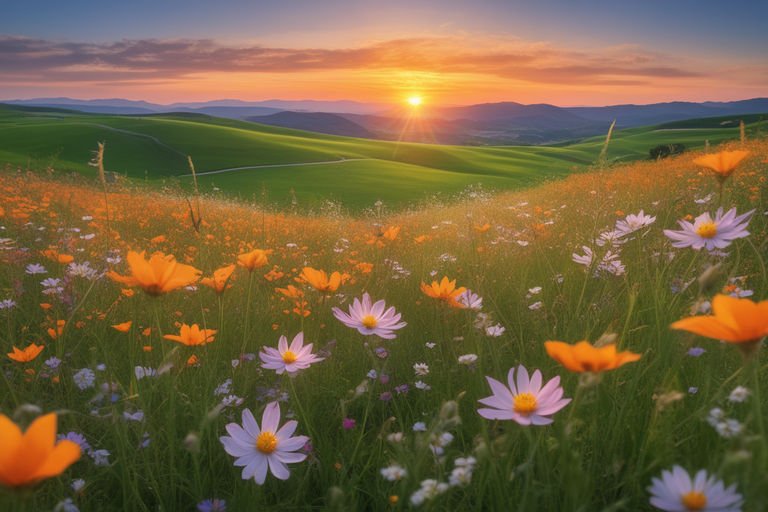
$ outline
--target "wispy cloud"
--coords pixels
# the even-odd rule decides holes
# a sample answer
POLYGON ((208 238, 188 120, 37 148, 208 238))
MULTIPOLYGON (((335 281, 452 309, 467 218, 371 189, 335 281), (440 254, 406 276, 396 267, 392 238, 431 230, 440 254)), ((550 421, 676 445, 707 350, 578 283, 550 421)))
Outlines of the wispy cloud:
POLYGON ((686 79, 706 76, 707 72, 686 66, 681 59, 647 52, 635 46, 616 47, 600 51, 582 51, 559 48, 544 42, 533 42, 511 37, 499 38, 462 36, 400 39, 378 42, 355 48, 328 49, 318 48, 274 48, 255 45, 245 46, 226 46, 213 40, 167 39, 124 40, 108 43, 62 42, 16 36, 0 36, 0 64, 4 82, 135 82, 179 79, 203 73, 292 73, 341 70, 389 70, 451 74, 474 74, 541 84, 563 84, 633 86, 669 79, 686 79))

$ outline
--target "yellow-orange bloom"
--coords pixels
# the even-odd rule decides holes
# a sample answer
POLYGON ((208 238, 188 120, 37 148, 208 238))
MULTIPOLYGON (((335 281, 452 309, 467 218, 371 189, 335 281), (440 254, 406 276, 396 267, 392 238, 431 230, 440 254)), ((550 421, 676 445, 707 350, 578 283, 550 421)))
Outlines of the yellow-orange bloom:
POLYGON ((121 276, 112 271, 106 274, 113 280, 129 286, 138 286, 151 296, 158 296, 169 291, 192 284, 200 278, 201 271, 189 265, 178 263, 172 255, 166 255, 161 252, 154 253, 149 259, 145 261, 145 251, 140 252, 129 251, 126 258, 131 272, 131 276, 121 276))
POLYGON ((70 263, 74 261, 74 257, 70 255, 65 254, 61 254, 57 251, 53 249, 49 249, 42 252, 48 258, 53 261, 61 263, 70 263))
POLYGON ((10 359, 20 362, 27 362, 31 361, 37 357, 40 353, 43 350, 44 346, 39 346, 33 343, 27 347, 23 350, 20 350, 13 345, 13 352, 7 354, 10 359))
POLYGON ((337 271, 332 273, 329 279, 325 271, 314 269, 310 267, 304 267, 300 275, 301 279, 308 283, 319 291, 328 293, 336 291, 341 283, 342 284, 348 280, 350 276, 347 274, 341 274, 337 271))
POLYGON ((747 299, 742 299, 724 295, 717 295, 712 301, 712 309, 713 315, 688 317, 671 324, 671 328, 689 331, 707 337, 734 343, 741 343, 756 342, 768 334, 768 299, 757 303, 747 299))
POLYGON ((464 307, 456 301, 456 297, 467 291, 465 287, 456 288, 456 280, 450 281, 444 276, 441 282, 433 281, 429 286, 423 282, 421 284, 421 290, 427 295, 433 298, 446 301, 452 306, 462 308, 464 307))
POLYGON ((179 335, 164 335, 164 338, 167 339, 179 342, 188 346, 192 346, 203 345, 212 342, 215 334, 218 331, 209 329, 200 329, 196 323, 191 326, 186 324, 182 324, 179 335))
POLYGON ((572 372, 598 372, 617 368, 627 363, 639 360, 642 355, 626 351, 617 353, 615 345, 611 344, 598 348, 585 341, 581 341, 573 345, 558 341, 546 341, 544 345, 549 356, 572 372))
POLYGON ((256 249, 250 252, 238 255, 238 264, 245 267, 250 271, 268 264, 267 255, 266 251, 260 249, 256 249))
POLYGON ((129 331, 131 327, 132 323, 132 321, 129 321, 115 325, 112 325, 113 328, 121 332, 125 333, 129 331))
POLYGON ((4 415, 0 414, 0 483, 7 487, 16 487, 33 484, 43 479, 61 474, 68 466, 80 458, 81 452, 79 445, 66 439, 56 443, 57 419, 56 414, 47 414, 36 419, 23 434, 17 425, 4 415))
POLYGON ((397 236, 400 230, 400 226, 389 226, 382 234, 381 236, 386 239, 390 241, 393 241, 397 236))
POLYGON ((212 278, 205 278, 201 279, 200 283, 211 288, 220 295, 227 289, 229 289, 232 285, 227 283, 235 269, 236 265, 234 264, 215 270, 212 278))
POLYGON ((733 151, 722 151, 718 153, 708 154, 698 158, 694 159, 694 163, 714 170, 720 178, 724 179, 730 176, 738 164, 749 155, 749 151, 738 150, 733 151))

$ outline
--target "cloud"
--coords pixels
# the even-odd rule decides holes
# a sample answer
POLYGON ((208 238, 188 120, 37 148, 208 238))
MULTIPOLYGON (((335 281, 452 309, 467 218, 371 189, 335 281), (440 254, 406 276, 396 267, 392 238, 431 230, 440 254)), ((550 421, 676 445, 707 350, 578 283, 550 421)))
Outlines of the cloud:
POLYGON ((512 37, 475 37, 468 35, 444 37, 397 39, 372 43, 356 48, 329 49, 317 48, 274 48, 256 45, 244 46, 223 45, 209 39, 159 39, 125 40, 106 43, 62 42, 16 36, 0 36, 0 67, 5 82, 133 82, 181 79, 203 73, 292 73, 343 70, 390 70, 450 74, 467 73, 540 84, 635 85, 669 79, 683 79, 701 77, 707 73, 681 66, 675 57, 652 54, 632 45, 624 45, 597 52, 577 51, 559 48, 545 42, 528 41, 512 37))

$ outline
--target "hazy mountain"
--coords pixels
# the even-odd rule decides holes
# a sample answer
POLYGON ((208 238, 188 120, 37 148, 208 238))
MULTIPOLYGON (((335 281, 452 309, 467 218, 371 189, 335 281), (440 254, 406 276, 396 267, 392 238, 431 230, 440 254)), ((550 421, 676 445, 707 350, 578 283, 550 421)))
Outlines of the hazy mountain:
POLYGON ((370 103, 364 103, 353 101, 329 101, 307 100, 296 101, 282 100, 272 100, 253 102, 229 99, 200 102, 179 102, 168 105, 121 99, 80 100, 63 97, 57 98, 38 98, 26 100, 0 100, 5 103, 12 104, 68 108, 83 107, 79 110, 88 111, 84 107, 112 107, 112 111, 106 109, 97 111, 108 113, 139 113, 156 112, 191 111, 203 113, 220 112, 227 114, 221 117, 227 117, 239 119, 254 115, 264 115, 286 110, 301 110, 317 112, 366 114, 380 112, 386 108, 384 104, 370 103), (131 108, 138 109, 134 112, 127 111, 131 108), (260 111, 254 108, 270 109, 260 111), (242 113, 235 109, 243 109, 242 113), (123 110, 118 112, 118 107, 123 110))
POLYGON ((330 113, 298 112, 285 111, 265 116, 256 116, 248 117, 244 120, 256 123, 310 131, 343 136, 374 139, 378 138, 372 133, 356 123, 339 115, 330 113))
POLYGON ((640 105, 629 104, 600 107, 571 107, 564 109, 584 119, 609 122, 616 118, 617 126, 629 127, 696 118, 768 112, 768 98, 756 98, 754 99, 730 102, 706 102, 702 103, 684 102, 675 102, 640 105))
POLYGON ((526 105, 514 102, 489 103, 456 107, 432 107, 424 105, 415 110, 409 107, 347 101, 304 101, 271 100, 256 102, 228 99, 200 102, 183 102, 166 105, 121 99, 77 100, 66 98, 40 98, 29 100, 14 100, 6 103, 74 109, 90 112, 140 115, 154 113, 185 112, 252 121, 259 123, 331 134, 355 137, 430 143, 472 145, 541 144, 605 134, 614 118, 619 128, 648 125, 696 118, 768 112, 768 97, 730 102, 675 102, 644 105, 617 105, 601 107, 559 107, 548 104, 526 105))

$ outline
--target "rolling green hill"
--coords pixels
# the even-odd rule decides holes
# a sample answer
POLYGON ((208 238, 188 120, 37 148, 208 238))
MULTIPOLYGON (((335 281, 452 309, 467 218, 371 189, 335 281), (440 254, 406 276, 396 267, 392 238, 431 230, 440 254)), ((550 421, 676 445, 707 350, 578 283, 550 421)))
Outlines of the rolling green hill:
MULTIPOLYGON (((199 176, 202 190, 207 192, 215 187, 245 197, 264 191, 273 201, 289 201, 292 188, 300 202, 311 203, 324 198, 334 198, 353 208, 369 205, 379 199, 389 204, 398 205, 421 199, 433 192, 454 193, 471 184, 481 183, 489 188, 517 188, 569 174, 594 162, 602 147, 604 138, 600 137, 548 146, 516 146, 494 147, 443 146, 347 138, 193 114, 167 114, 140 116, 88 114, 64 110, 0 105, 0 161, 32 168, 52 167, 60 171, 74 171, 92 175, 94 171, 88 164, 97 140, 106 142, 105 167, 120 174, 161 183, 171 177, 183 183, 189 182, 186 155, 191 155, 198 173, 248 166, 283 165, 279 167, 249 169, 199 176), (330 164, 283 166, 289 164, 331 162, 349 160, 330 164)), ((649 148, 658 144, 681 142, 689 149, 702 147, 707 139, 712 144, 738 137, 738 126, 710 120, 695 120, 688 122, 629 129, 614 132, 607 156, 609 160, 629 160, 647 158, 649 148)), ((760 122, 748 126, 750 132, 758 131, 760 122)))

